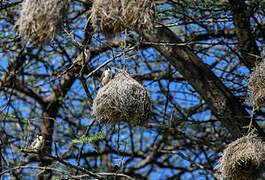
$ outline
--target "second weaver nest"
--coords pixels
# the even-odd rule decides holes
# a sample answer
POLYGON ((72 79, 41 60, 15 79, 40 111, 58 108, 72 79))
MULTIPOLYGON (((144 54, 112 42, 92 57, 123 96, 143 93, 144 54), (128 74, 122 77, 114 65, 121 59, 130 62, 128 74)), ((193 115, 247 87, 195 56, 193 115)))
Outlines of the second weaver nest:
POLYGON ((90 17, 94 28, 100 30, 104 35, 108 36, 112 36, 116 33, 119 33, 123 31, 127 28, 131 28, 141 32, 147 29, 151 29, 153 27, 154 11, 154 4, 152 0, 94 0, 93 5, 91 11, 91 15, 90 17))
POLYGON ((139 83, 135 80, 125 71, 122 71, 116 75, 110 82, 100 89, 93 102, 93 114, 98 121, 103 122, 115 124, 121 121, 127 122, 131 124, 138 125, 142 125, 147 124, 151 113, 151 101, 149 97, 145 88, 139 83))

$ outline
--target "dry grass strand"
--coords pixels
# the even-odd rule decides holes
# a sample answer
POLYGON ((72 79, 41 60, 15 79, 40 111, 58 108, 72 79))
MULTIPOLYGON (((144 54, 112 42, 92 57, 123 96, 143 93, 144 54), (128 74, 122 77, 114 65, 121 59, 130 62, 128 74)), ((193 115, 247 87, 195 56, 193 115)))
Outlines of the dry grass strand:
POLYGON ((20 35, 23 36, 26 41, 32 40, 34 43, 43 44, 43 45, 48 43, 54 38, 56 34, 60 33, 62 26, 66 19, 68 12, 69 4, 69 0, 25 0, 22 5, 22 8, 18 19, 15 26, 20 35))
POLYGON ((255 134, 250 134, 236 140, 229 144, 225 150, 224 150, 223 154, 219 163, 220 167, 220 171, 222 176, 231 180, 256 180, 261 174, 264 170, 265 164, 265 143, 259 138, 255 134))
POLYGON ((121 121, 127 122, 136 125, 143 125, 147 124, 151 113, 151 102, 149 97, 145 88, 135 80, 125 71, 122 71, 116 75, 110 82, 100 89, 93 102, 93 114, 99 122, 103 122, 115 124, 121 121))

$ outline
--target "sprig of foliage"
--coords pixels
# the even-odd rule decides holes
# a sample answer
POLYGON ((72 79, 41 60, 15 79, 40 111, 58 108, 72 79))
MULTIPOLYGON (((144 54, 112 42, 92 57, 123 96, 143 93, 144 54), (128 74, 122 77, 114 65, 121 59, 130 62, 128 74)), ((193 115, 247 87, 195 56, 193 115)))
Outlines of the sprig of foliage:
POLYGON ((82 136, 78 139, 76 139, 72 140, 71 144, 80 143, 89 143, 94 141, 103 140, 106 136, 104 131, 99 131, 101 132, 97 132, 95 135, 95 136, 88 137, 84 136, 82 136))
POLYGON ((125 41, 121 43, 119 47, 124 50, 124 49, 132 47, 132 44, 131 43, 127 44, 126 43, 125 41))
POLYGON ((84 46, 84 45, 76 40, 74 35, 73 31, 69 32, 65 30, 66 34, 67 34, 66 38, 69 39, 71 39, 73 43, 73 45, 80 48, 81 50, 84 46))

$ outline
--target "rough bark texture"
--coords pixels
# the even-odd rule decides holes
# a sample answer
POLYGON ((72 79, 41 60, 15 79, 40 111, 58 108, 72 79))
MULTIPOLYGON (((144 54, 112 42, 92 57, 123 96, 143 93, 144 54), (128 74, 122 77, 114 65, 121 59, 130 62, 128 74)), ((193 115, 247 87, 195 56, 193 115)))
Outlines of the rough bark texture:
POLYGON ((231 5, 233 17, 233 22, 235 26, 239 47, 239 51, 240 51, 243 58, 242 60, 245 65, 250 69, 254 67, 257 62, 257 57, 255 56, 260 56, 260 53, 254 37, 252 33, 251 34, 250 18, 249 14, 251 13, 247 11, 246 3, 242 0, 229 0, 229 1, 231 5))
MULTIPOLYGON (((157 28, 150 34, 147 33, 144 35, 147 40, 152 42, 154 44, 152 46, 162 54, 183 76, 204 99, 207 103, 212 111, 215 115, 221 122, 231 133, 235 137, 239 137, 246 133, 247 129, 243 127, 250 125, 250 116, 242 106, 238 100, 228 89, 215 75, 211 70, 207 64, 206 64, 198 57, 187 46, 179 45, 172 45, 172 43, 183 44, 181 41, 171 30, 164 26, 162 26, 157 28), (171 45, 167 45, 168 42, 171 45)), ((253 124, 258 131, 261 136, 265 135, 263 131, 254 121, 253 124)))

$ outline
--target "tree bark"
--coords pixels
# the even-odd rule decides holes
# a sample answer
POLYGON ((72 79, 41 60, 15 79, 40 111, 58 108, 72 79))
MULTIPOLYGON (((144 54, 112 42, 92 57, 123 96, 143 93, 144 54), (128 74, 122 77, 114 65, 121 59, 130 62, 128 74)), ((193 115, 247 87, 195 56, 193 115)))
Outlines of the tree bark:
POLYGON ((243 58, 242 59, 243 62, 249 69, 254 68, 257 62, 257 57, 255 56, 260 56, 260 52, 257 45, 254 37, 252 33, 251 34, 250 17, 248 10, 247 12, 247 7, 244 0, 229 0, 230 3, 232 8, 233 20, 234 25, 235 25, 238 42, 239 46, 239 50, 243 58))
MULTIPOLYGON (((164 26, 156 27, 151 33, 145 33, 144 36, 145 39, 151 42, 152 46, 162 54, 183 76, 193 87, 201 96, 206 102, 214 115, 219 119, 225 128, 227 128, 234 137, 239 137, 246 133, 248 129, 244 127, 249 126, 250 120, 250 116, 246 110, 242 106, 240 102, 218 78, 211 70, 208 65, 203 62, 200 58, 193 53, 191 49, 184 45, 183 43, 171 30, 164 26), (175 43, 176 45, 171 45, 175 43), (181 45, 177 45, 178 44, 183 44, 181 45)), ((263 131, 254 120, 253 125, 256 129, 259 135, 261 136, 265 135, 263 131)))

